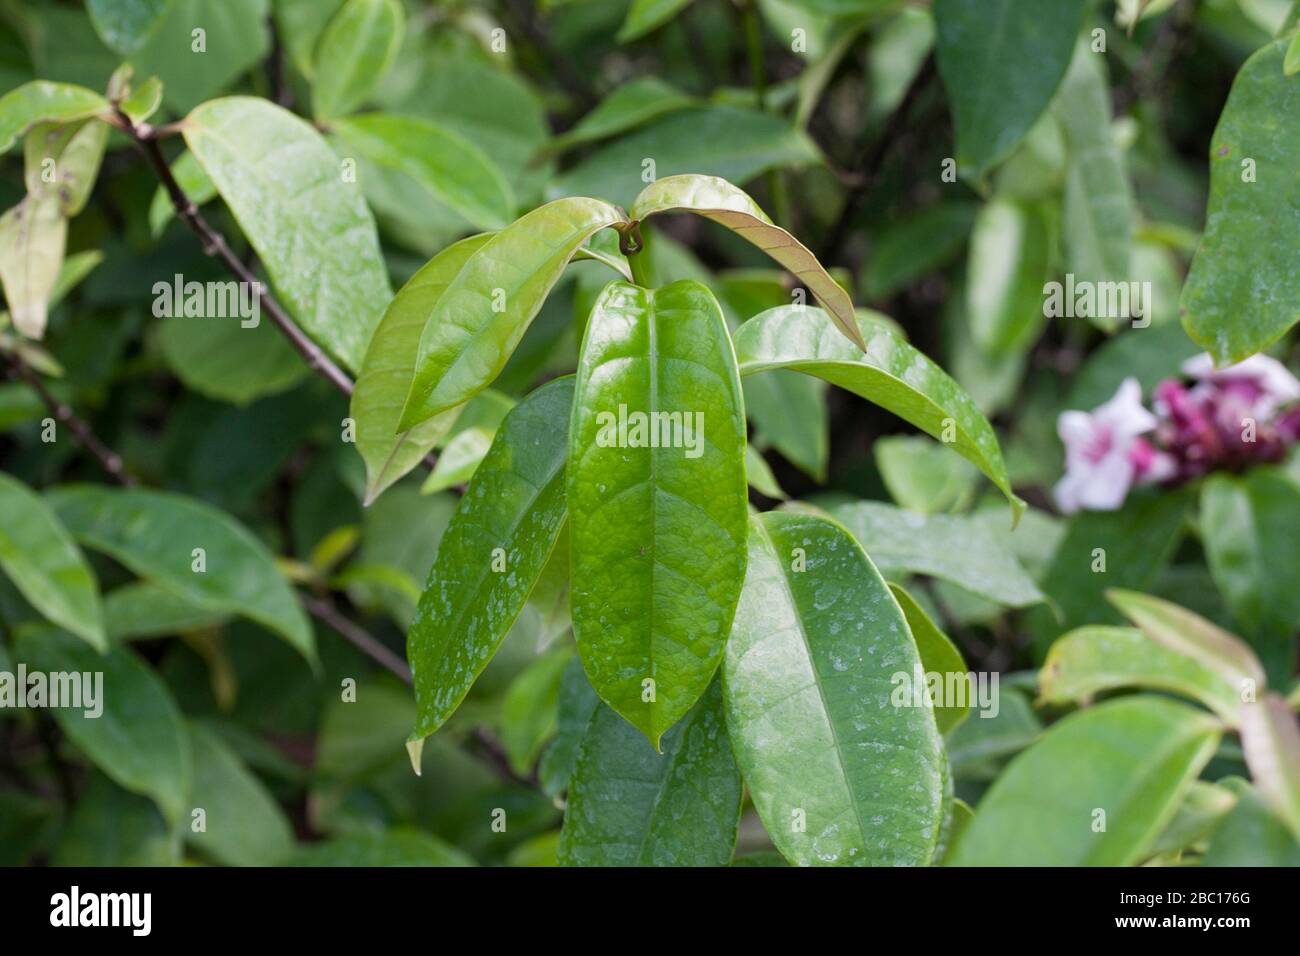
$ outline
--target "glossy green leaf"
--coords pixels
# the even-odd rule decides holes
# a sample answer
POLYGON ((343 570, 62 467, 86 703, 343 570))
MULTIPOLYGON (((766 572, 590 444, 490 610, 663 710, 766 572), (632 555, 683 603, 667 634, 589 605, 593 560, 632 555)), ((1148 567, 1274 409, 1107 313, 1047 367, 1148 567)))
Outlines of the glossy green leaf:
POLYGON ((0 511, 5 517, 0 529, 0 568, 33 607, 51 622, 73 633, 100 651, 107 651, 103 611, 96 579, 85 558, 56 516, 41 498, 19 481, 0 472, 0 511))
POLYGON ((0 218, 0 280, 13 324, 22 335, 36 340, 43 337, 47 320, 49 303, 56 284, 65 251, 67 224, 56 194, 46 194, 41 197, 27 197, 0 218))
MULTIPOLYGON (((889 584, 890 591, 902 611, 915 643, 923 671, 928 675, 937 674, 947 682, 948 675, 967 675, 968 669, 960 652, 948 637, 943 633, 926 612, 907 591, 895 584, 889 584)), ((935 702, 933 707, 936 723, 941 734, 946 734, 963 721, 970 711, 970 700, 953 701, 935 702)))
POLYGON ((1238 638, 1196 614, 1170 602, 1141 593, 1113 589, 1106 592, 1106 598, 1149 638, 1162 646, 1194 660, 1213 672, 1232 689, 1238 701, 1246 691, 1264 686, 1265 676, 1258 660, 1250 649, 1238 638))
POLYGON ((183 832, 188 843, 218 863, 233 866, 258 866, 279 864, 293 849, 293 830, 280 807, 266 788, 217 734, 202 725, 191 724, 187 730, 193 762, 193 776, 188 803, 189 814, 192 821, 195 810, 203 809, 204 830, 196 830, 191 826, 183 827, 183 832))
POLYGON ((430 191, 433 196, 478 228, 499 229, 511 220, 515 205, 513 191, 493 160, 460 135, 441 128, 425 119, 381 113, 368 113, 334 122, 333 129, 350 145, 371 161, 406 174, 430 191))
MULTIPOLYGON (((50 711, 69 740, 109 777, 127 790, 152 798, 173 825, 181 820, 191 780, 191 758, 182 718, 169 690, 150 667, 128 649, 113 648, 103 655, 75 637, 51 628, 24 633, 15 644, 14 656, 32 671, 67 673, 81 683, 81 707, 54 707, 50 711)), ((60 681, 65 694, 69 685, 60 681)))
POLYGON ((595 232, 625 221, 620 209, 595 199, 573 198, 557 200, 535 209, 491 237, 468 260, 437 301, 421 337, 414 377, 398 429, 406 430, 475 396, 500 373, 569 261, 595 232))
POLYGON ((690 0, 633 0, 615 39, 621 43, 627 43, 642 37, 666 23, 692 2, 690 0))
POLYGON ((237 521, 208 504, 169 492, 139 489, 116 489, 87 485, 63 485, 47 493, 47 499, 72 535, 86 546, 108 554, 133 571, 204 608, 245 616, 277 633, 311 662, 315 661, 315 636, 289 585, 280 574, 264 545, 237 521), (200 557, 206 570, 198 571, 200 557))
POLYGON ((820 155, 813 141, 783 118, 764 112, 735 106, 711 105, 699 108, 681 110, 654 121, 606 145, 561 175, 554 185, 557 192, 568 195, 586 194, 600 196, 628 207, 645 186, 644 174, 649 171, 659 178, 687 172, 719 177, 741 185, 770 169, 819 162, 820 155), (653 170, 645 164, 653 160, 653 170))
POLYGON ((936 61, 947 92, 956 124, 958 165, 978 178, 1010 154, 1049 104, 1068 67, 1087 6, 1086 0, 1059 0, 1045 7, 1037 0, 935 0, 936 61))
POLYGON ((1291 212, 1300 201, 1300 180, 1293 160, 1300 150, 1300 127, 1285 119, 1300 114, 1300 83, 1285 75, 1282 67, 1287 40, 1273 41, 1249 58, 1238 73, 1214 134, 1210 150, 1210 194, 1204 233, 1181 294, 1180 309, 1187 333, 1212 354, 1219 366, 1236 363, 1274 343, 1300 318, 1300 271, 1295 269, 1296 234, 1291 212), (1233 249, 1252 249, 1249 269, 1234 261, 1233 249))
POLYGON ((1220 734, 1212 717, 1189 706, 1147 695, 1110 701, 1066 717, 1012 762, 977 805, 975 816, 955 848, 950 864, 964 866, 1121 866, 1136 863, 1176 813, 1184 793, 1216 749, 1220 734))
POLYGON ((279 35, 290 60, 304 76, 310 79, 314 75, 315 53, 320 37, 346 0, 274 0, 273 13, 279 35))
POLYGON ((161 105, 163 96, 162 82, 156 77, 149 77, 143 82, 133 87, 127 96, 120 101, 120 107, 133 123, 142 123, 151 118, 161 105))
POLYGON ((404 11, 398 0, 348 0, 329 22, 319 40, 315 55, 312 94, 313 112, 317 119, 327 121, 348 114, 366 102, 393 62, 401 45, 405 27, 404 11))
POLYGON ((370 867, 456 867, 473 866, 474 862, 462 852, 430 833, 412 829, 397 829, 376 833, 361 833, 340 837, 303 847, 286 862, 288 866, 365 868, 370 867))
POLYGON ((1300 725, 1284 699, 1277 693, 1264 694, 1258 702, 1250 702, 1242 705, 1241 740, 1246 762, 1254 782, 1264 802, 1280 820, 1284 822, 1296 839, 1300 842, 1300 725))
POLYGON ((950 202, 933 205, 898 222, 892 222, 882 228, 876 237, 862 273, 861 294, 868 301, 873 302, 887 298, 939 269, 955 258, 965 245, 976 217, 977 205, 967 202, 950 202))
POLYGON ((1289 77, 1300 72, 1300 31, 1292 35, 1284 57, 1283 70, 1285 75, 1289 77))
POLYGON ((873 451, 877 467, 892 499, 903 508, 929 514, 963 509, 972 500, 978 475, 972 465, 925 436, 884 436, 873 443, 873 451))
POLYGON ((86 7, 96 31, 108 46, 119 54, 127 55, 139 48, 158 27, 169 9, 170 0, 87 0, 86 7))
POLYGON ((715 682, 679 724, 664 734, 659 753, 637 730, 605 705, 598 705, 582 741, 570 787, 559 850, 559 864, 569 866, 724 866, 730 861, 735 845, 743 789, 724 717, 719 681, 715 682))
POLYGON ((1181 852, 1193 849, 1201 849, 1237 803, 1238 797, 1227 787, 1198 780, 1193 782, 1176 814, 1151 848, 1153 855, 1171 852, 1181 852))
POLYGON ((456 408, 400 433, 398 427, 402 407, 411 386, 420 337, 444 291, 468 260, 491 237, 485 234, 464 239, 443 250, 412 276, 391 301, 370 343, 351 400, 350 413, 356 424, 356 447, 366 466, 366 502, 370 502, 418 464, 451 427, 460 411, 456 408))
POLYGON ((1295 635, 1300 623, 1300 551, 1295 544, 1300 537, 1300 488, 1280 470, 1259 467, 1239 477, 1222 473, 1209 476, 1202 489, 1199 525, 1209 567, 1243 637, 1252 645, 1276 686, 1284 686, 1295 671, 1295 635))
POLYGON ((1111 96, 1104 56, 1093 52, 1088 43, 1079 43, 1053 108, 1064 132, 1069 154, 1063 209, 1063 232, 1066 267, 1078 281, 1101 282, 1127 282, 1134 279, 1131 268, 1135 209, 1123 155, 1112 132, 1111 96))
POLYGON ((841 526, 812 515, 772 512, 751 519, 747 578, 723 665, 728 726, 749 792, 770 837, 787 860, 798 865, 927 865, 934 855, 942 830, 945 794, 949 791, 947 762, 933 712, 922 695, 920 706, 894 704, 898 673, 913 681, 922 664, 902 611, 869 559, 841 526))
POLYGON ((1046 322, 1044 287, 1052 274, 1054 228, 1041 204, 1032 204, 999 197, 986 204, 977 215, 971 235, 967 273, 965 308, 973 340, 984 354, 999 357, 1020 354, 1029 348, 1038 337, 1046 322))
POLYGON ((639 221, 662 212, 692 212, 719 223, 762 250, 787 269, 812 292, 850 342, 865 350, 866 342, 856 320, 852 302, 845 290, 831 277, 813 254, 787 231, 775 225, 746 193, 725 180, 703 175, 678 175, 658 179, 643 190, 632 205, 629 215, 639 221))
POLYGON ((971 461, 1000 488, 1017 509, 1024 505, 1013 493, 994 431, 972 400, 948 375, 890 329, 882 317, 860 312, 857 321, 868 344, 865 353, 846 340, 825 312, 811 307, 787 306, 762 312, 745 323, 733 337, 742 375, 747 376, 770 369, 788 368, 820 378, 880 405, 936 438, 949 441, 953 449, 971 461))
POLYGON ((1230 724, 1239 723, 1241 704, 1239 690, 1216 671, 1198 660, 1161 645, 1137 629, 1103 626, 1077 628, 1054 642, 1039 676, 1040 692, 1043 701, 1056 704, 1087 704, 1099 693, 1120 688, 1149 688, 1176 693, 1208 706, 1230 724))
POLYGON ((558 702, 562 676, 573 654, 572 648, 555 648, 540 657, 526 668, 513 682, 502 699, 500 721, 500 738, 513 770, 522 775, 529 772, 546 742, 557 728, 558 702))
POLYGON ((89 89, 71 84, 37 80, 22 85, 0 97, 0 153, 8 151, 30 128, 39 123, 72 123, 110 112, 111 106, 103 96, 89 89))
POLYGON ((849 529, 883 574, 890 577, 911 574, 922 574, 949 581, 974 594, 1007 606, 1020 607, 1042 602, 1043 595, 1018 560, 986 526, 966 515, 924 515, 877 502, 859 500, 831 508, 832 515, 849 529))
POLYGON ((580 144, 607 138, 636 128, 663 115, 696 105, 699 101, 657 76, 643 75, 629 80, 613 90, 572 128, 563 134, 555 137, 545 147, 544 153, 548 155, 562 152, 580 144))
POLYGON ((339 164, 323 139, 308 123, 268 101, 250 97, 229 97, 206 102, 190 113, 183 126, 187 145, 214 183, 264 264, 279 296, 308 334, 354 372, 360 368, 367 344, 391 296, 372 216, 356 187, 342 180, 339 164))
POLYGON ((411 739, 413 743, 433 733, 452 715, 501 644, 547 562, 565 519, 564 469, 568 447, 566 437, 574 390, 572 378, 561 378, 537 390, 507 415, 488 454, 472 479, 444 535, 407 640, 407 651, 414 675, 418 717, 411 739))
POLYGON ((745 426, 740 385, 720 307, 707 288, 685 279, 653 291, 620 282, 609 283, 592 311, 579 363, 571 429, 568 486, 572 564, 571 604, 575 634, 586 672, 601 697, 656 744, 705 691, 720 660, 742 584, 746 552, 745 426))

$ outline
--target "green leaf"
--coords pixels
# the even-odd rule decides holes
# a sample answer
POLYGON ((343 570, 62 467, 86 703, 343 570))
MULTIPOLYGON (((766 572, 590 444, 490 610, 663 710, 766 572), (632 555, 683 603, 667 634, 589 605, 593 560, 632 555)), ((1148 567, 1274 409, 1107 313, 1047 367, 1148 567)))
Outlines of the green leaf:
POLYGON ((180 842, 178 835, 170 831, 166 820, 152 801, 115 785, 102 773, 93 773, 78 799, 51 859, 52 865, 66 867, 174 866, 179 862, 180 842))
MULTIPOLYGON (((937 674, 944 680, 944 686, 948 686, 949 674, 966 678, 968 669, 960 652, 948 637, 942 632, 925 611, 907 591, 895 584, 889 584, 890 591, 902 611, 915 643, 922 669, 926 675, 937 674)), ((959 704, 955 701, 934 704, 933 711, 940 734, 946 734, 962 722, 969 713, 970 703, 968 699, 959 704)))
POLYGON ((971 399, 946 373, 891 330, 883 317, 859 312, 858 323, 868 344, 865 353, 846 341, 825 311, 803 306, 786 306, 761 313, 742 325, 733 338, 742 376, 770 369, 788 368, 820 378, 880 405, 936 438, 950 439, 952 448, 971 461, 999 487, 1018 511, 1024 506, 1012 491, 994 430, 971 399))
POLYGON ((1135 864, 1175 814, 1185 792, 1217 747, 1220 734, 1212 717, 1199 710, 1157 697, 1138 696, 1111 701, 1068 716, 1056 724, 1034 745, 1014 759, 981 800, 950 861, 959 866, 1122 866, 1135 864), (1104 812, 1105 829, 1100 829, 1099 811, 1104 812))
POLYGON ((196 604, 156 584, 145 581, 137 581, 118 587, 104 597, 104 618, 108 636, 115 641, 152 637, 168 636, 214 628, 227 622, 232 615, 224 611, 215 611, 196 604))
POLYGON ((136 124, 146 122, 161 106, 164 91, 161 80, 157 77, 151 76, 142 83, 132 89, 119 105, 122 110, 136 124))
POLYGON ((599 230, 626 221, 621 211, 609 204, 590 198, 559 199, 533 210, 491 237, 472 255, 438 299, 421 337, 414 377, 398 427, 404 431, 475 396, 500 373, 564 269, 583 244, 599 230))
POLYGON ((1194 613, 1167 601, 1136 592, 1111 589, 1106 592, 1106 598, 1150 638, 1162 646, 1194 660, 1217 675, 1235 692, 1233 696, 1240 702, 1246 693, 1265 685, 1265 676, 1258 660, 1249 648, 1236 637, 1194 613))
POLYGON ((49 303, 56 285, 65 250, 67 226, 57 194, 46 194, 41 197, 27 197, 0 218, 0 277, 11 318, 17 331, 28 338, 39 339, 43 337, 47 320, 49 303))
POLYGON ((69 124, 38 124, 29 131, 24 145, 25 177, 29 196, 38 201, 48 196, 57 198, 61 213, 69 218, 78 214, 84 207, 94 186, 108 138, 109 126, 95 119, 69 124), (55 171, 54 180, 47 180, 49 168, 55 171))
POLYGON ((947 749, 953 775, 958 780, 992 780, 998 775, 1000 761, 1025 749, 1041 735, 1043 726, 1025 696, 1014 689, 999 690, 996 711, 962 722, 948 736, 947 749))
POLYGON ((100 654, 79 639, 59 631, 42 629, 22 634, 15 646, 15 657, 33 671, 45 672, 48 681, 56 671, 68 674, 81 683, 81 707, 61 706, 50 710, 65 735, 104 773, 128 791, 151 797, 174 826, 182 819, 191 779, 191 757, 180 712, 165 684, 132 651, 112 647, 107 654, 100 654))
POLYGON ((926 437, 906 435, 880 438, 873 443, 873 452, 881 477, 892 498, 903 508, 928 514, 962 509, 972 501, 977 474, 972 465, 926 437))
POLYGON ((259 317, 257 324, 246 326, 240 317, 194 317, 177 314, 163 319, 159 325, 159 344, 168 366, 189 389, 210 398, 239 405, 248 405, 260 398, 284 392, 303 379, 309 372, 301 357, 272 323, 259 317))
POLYGON ((171 0, 87 0, 86 7, 96 31, 108 46, 119 54, 128 55, 140 47, 159 26, 169 9, 171 0))
POLYGON ((183 123, 187 145, 210 177, 260 257, 282 301, 307 332, 353 372, 359 368, 368 343, 391 293, 372 217, 358 189, 342 181, 339 164, 329 146, 309 124, 265 99, 227 96, 198 106, 183 123))
POLYGON ((780 486, 774 474, 761 453, 752 444, 747 444, 745 450, 745 461, 747 481, 750 487, 767 497, 776 500, 787 500, 789 496, 785 492, 780 486))
POLYGON ((1083 625, 1119 623, 1121 616, 1108 608, 1102 593, 1112 587, 1139 589, 1149 588, 1158 574, 1167 564, 1181 538, 1190 503, 1186 492, 1148 492, 1131 494, 1121 509, 1112 512, 1086 511, 1073 515, 1045 573, 1039 577, 1043 590, 1058 613, 1045 608, 1035 611, 1031 621, 1042 654, 1058 635, 1083 625))
POLYGON ((1191 785, 1175 816, 1151 848, 1152 855, 1196 849, 1201 849, 1237 803, 1238 797, 1226 787, 1197 780, 1191 785))
POLYGON ((111 106, 103 96, 89 89, 71 84, 37 80, 22 85, 0 97, 0 154, 6 152, 33 126, 40 123, 68 124, 111 112, 111 106))
POLYGON ((567 195, 584 194, 604 197, 628 207, 645 185, 646 160, 653 160, 656 178, 688 172, 719 177, 741 185, 770 169, 819 162, 820 156, 814 142, 784 119, 769 113, 735 106, 711 105, 672 113, 608 144, 560 176, 554 185, 557 192, 567 195))
POLYGON ((318 120, 328 121, 350 113, 367 101, 395 60, 405 32, 404 10, 398 0, 348 0, 329 22, 320 38, 316 49, 312 93, 313 113, 318 120))
POLYGON ((1295 839, 1284 823, 1271 813, 1258 792, 1243 781, 1232 781, 1240 784, 1235 788, 1239 793, 1237 804, 1217 829, 1202 861, 1202 865, 1208 867, 1300 867, 1300 842, 1295 839))
POLYGON ((852 301, 846 292, 827 272, 813 254, 787 231, 775 225, 748 195, 726 180, 703 175, 678 175, 658 179, 640 193, 631 207, 630 216, 638 222, 658 213, 689 211, 721 224, 765 252, 807 286, 849 341, 866 350, 866 343, 855 317, 852 301))
POLYGON ((412 829, 396 829, 377 833, 360 833, 302 847, 285 865, 304 867, 458 867, 473 866, 474 862, 459 850, 432 834, 412 829))
POLYGON ((626 43, 639 39, 671 20, 676 14, 690 4, 692 0, 633 0, 625 18, 616 36, 617 43, 626 43))
POLYGON ((897 673, 912 681, 922 664, 902 611, 869 559, 841 526, 813 515, 773 512, 751 518, 747 578, 724 660, 724 686, 728 726, 749 792, 770 837, 787 860, 798 865, 927 865, 936 851, 943 823, 945 793, 950 793, 946 757, 931 708, 893 705, 897 673))
POLYGON ((1300 536, 1300 488, 1276 468, 1257 468, 1240 477, 1220 473, 1209 476, 1202 488, 1199 525, 1209 568, 1245 639, 1252 645, 1276 686, 1284 686, 1294 673, 1295 635, 1300 623, 1300 553, 1295 545, 1300 536))
POLYGON ((457 212, 479 229, 500 229, 510 221, 515 207, 513 192, 501 172, 490 158, 462 136, 439 127, 427 120, 381 113, 369 113, 337 121, 332 127, 344 140, 371 161, 406 174, 426 188, 438 200, 457 212))
POLYGON ((1199 660, 1163 646, 1136 629, 1119 627, 1090 626, 1073 630, 1054 642, 1039 676, 1040 691, 1043 701, 1056 704, 1087 704, 1099 693, 1120 688, 1148 688, 1173 692, 1204 704, 1233 726, 1240 721, 1241 699, 1237 688, 1216 671, 1199 660))
POLYGON ((228 515, 210 505, 170 492, 139 489, 112 489, 88 485, 63 485, 49 492, 46 498, 71 533, 86 546, 112 556, 135 573, 204 608, 244 616, 277 633, 314 665, 316 658, 314 634, 289 585, 280 574, 263 543, 228 515), (204 571, 197 571, 199 557, 193 552, 201 548, 204 571))
POLYGON ((98 586, 92 570, 67 531, 43 500, 19 481, 0 472, 0 512, 6 516, 0 531, 0 567, 31 605, 51 622, 73 633, 101 652, 108 648, 98 586))
POLYGON ((460 431, 449 440, 432 471, 421 488, 422 494, 432 494, 465 482, 470 479, 490 449, 495 432, 484 428, 472 427, 460 431))
POLYGON ((513 770, 522 776, 530 771, 547 739, 556 731, 560 687, 563 673, 573 655, 572 648, 556 648, 538 658, 516 677, 502 699, 499 736, 513 770))
POLYGON ((1286 39, 1271 42, 1248 59, 1239 72, 1212 139, 1210 154, 1210 194, 1204 233, 1183 288, 1180 309, 1187 333, 1213 355, 1218 366, 1236 363, 1276 342, 1300 317, 1300 271, 1295 269, 1296 237, 1291 211, 1300 203, 1300 177, 1296 173, 1294 158, 1300 150, 1300 127, 1283 119, 1300 114, 1300 84, 1285 75, 1282 68, 1286 39), (1231 250, 1254 249, 1249 268, 1241 269, 1231 250))
POLYGON ((1284 74, 1289 77, 1300 72, 1300 31, 1291 36, 1284 58, 1283 69, 1284 74))
POLYGON ((451 428, 460 410, 450 410, 399 434, 398 426, 401 410, 411 386, 420 337, 444 291, 469 259, 491 236, 486 234, 464 239, 444 249, 411 277, 390 303, 368 347, 351 399, 350 413, 356 424, 356 447, 366 466, 367 480, 365 498, 367 504, 414 467, 451 428))
POLYGON ((581 746, 593 717, 599 709, 606 710, 585 675, 580 658, 575 657, 570 659, 562 675, 558 699, 555 736, 543 755, 539 767, 539 777, 543 790, 548 796, 555 797, 568 789, 581 746))
POLYGON ((575 635, 586 671, 601 698, 657 744, 705 691, 720 660, 743 581, 746 531, 745 430, 742 395, 723 316, 711 292, 685 279, 653 291, 616 281, 609 284, 592 310, 579 362, 570 441, 568 485, 572 563, 571 603, 575 635))
POLYGON ((699 101, 656 76, 646 75, 633 78, 614 89, 570 130, 552 139, 543 150, 544 155, 552 155, 563 152, 580 144, 592 142, 634 129, 663 115, 697 105, 699 101))
POLYGON ((659 753, 632 726, 606 706, 598 705, 581 745, 571 783, 559 848, 559 864, 567 866, 724 866, 730 861, 735 845, 743 789, 724 718, 720 683, 716 680, 685 718, 663 736, 659 753))
POLYGON ((977 205, 967 202, 947 202, 933 205, 903 220, 885 225, 876 236, 862 273, 861 294, 868 301, 875 302, 889 297, 948 264, 964 247, 976 217, 977 205))
POLYGON ((1260 795, 1276 816, 1284 822, 1296 839, 1300 842, 1300 725, 1284 699, 1278 694, 1268 693, 1258 701, 1244 704, 1241 711, 1241 739, 1246 762, 1260 795))
POLYGON ((228 866, 258 866, 279 864, 294 848, 293 831, 281 808, 264 786, 220 737, 202 725, 191 724, 188 729, 189 744, 193 759, 193 777, 189 798, 190 818, 197 808, 204 811, 205 829, 182 828, 187 842, 217 862, 228 866))
POLYGON ((269 25, 271 0, 171 0, 167 13, 148 38, 129 58, 137 76, 157 76, 164 85, 164 99, 175 112, 182 113, 219 94, 250 69, 265 60, 271 49, 269 25), (203 32, 200 37, 195 32, 199 27, 203 32))
POLYGON ((276 25, 287 54, 292 62, 303 75, 309 79, 314 75, 315 53, 319 38, 343 4, 345 0, 274 0, 273 11, 276 25))
POLYGON ((1086 0, 1060 0, 1046 8, 1036 0, 935 0, 935 55, 957 126, 957 165, 979 179, 1014 150, 1049 104, 1066 71, 1087 6, 1086 0))
POLYGON ((1092 52, 1088 43, 1079 43, 1052 110, 1063 128, 1069 151, 1064 200, 1063 235, 1067 270, 1075 275, 1076 281, 1103 282, 1126 282, 1131 280, 1135 209, 1124 158, 1112 132, 1111 94, 1103 55, 1092 52))
POLYGON ((977 215, 970 241, 965 300, 968 321, 974 341, 981 351, 993 357, 1006 357, 1026 351, 1039 336, 1047 319, 1044 292, 1045 285, 1052 275, 1055 232, 1043 206, 999 197, 986 204, 977 215))
POLYGON ((549 557, 565 519, 564 468, 568 446, 566 438, 575 382, 569 377, 553 381, 534 392, 507 415, 486 458, 473 477, 442 540, 406 644, 413 673, 418 710, 412 743, 431 735, 451 716, 495 653, 519 613, 549 557))
POLYGON ((979 179, 1012 152, 1049 104, 1068 67, 1087 6, 1086 0, 1059 0, 1045 7, 1039 0, 935 0, 936 61, 947 92, 956 124, 958 165, 979 179))
POLYGON ((924 515, 903 510, 880 502, 856 501, 831 508, 832 515, 845 526, 868 552, 874 564, 888 577, 912 574, 922 574, 949 581, 972 593, 1006 606, 1021 607, 1044 601, 1044 597, 1018 560, 986 525, 969 516, 949 515, 924 515))

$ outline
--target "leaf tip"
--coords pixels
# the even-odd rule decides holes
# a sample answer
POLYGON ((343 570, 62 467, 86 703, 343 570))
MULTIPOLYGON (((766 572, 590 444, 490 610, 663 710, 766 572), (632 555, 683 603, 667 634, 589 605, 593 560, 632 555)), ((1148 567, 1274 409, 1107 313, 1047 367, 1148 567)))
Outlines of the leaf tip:
POLYGON ((411 764, 413 772, 417 776, 422 776, 422 752, 426 738, 413 736, 406 741, 406 748, 411 764))

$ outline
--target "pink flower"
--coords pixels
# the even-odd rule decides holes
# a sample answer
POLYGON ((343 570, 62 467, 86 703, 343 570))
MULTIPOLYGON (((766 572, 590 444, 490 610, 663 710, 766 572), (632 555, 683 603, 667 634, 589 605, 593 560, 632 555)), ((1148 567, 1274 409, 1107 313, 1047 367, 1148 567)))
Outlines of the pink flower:
POLYGON ((1173 460, 1139 436, 1156 428, 1158 418, 1141 405, 1141 388, 1136 378, 1126 378, 1110 401, 1090 412, 1066 411, 1058 419, 1058 432, 1066 448, 1066 473, 1054 488, 1054 496, 1061 512, 1070 513, 1081 509, 1114 510, 1120 508, 1134 483, 1161 481, 1172 477, 1175 471, 1173 460))
POLYGON ((1198 398, 1208 393, 1214 393, 1221 405, 1231 405, 1234 412, 1240 410, 1242 417, 1250 417, 1260 421, 1268 419, 1282 406, 1300 400, 1300 381, 1280 362, 1264 354, 1256 354, 1239 363, 1217 370, 1209 354, 1203 353, 1186 361, 1182 367, 1183 373, 1198 381, 1192 392, 1198 398))

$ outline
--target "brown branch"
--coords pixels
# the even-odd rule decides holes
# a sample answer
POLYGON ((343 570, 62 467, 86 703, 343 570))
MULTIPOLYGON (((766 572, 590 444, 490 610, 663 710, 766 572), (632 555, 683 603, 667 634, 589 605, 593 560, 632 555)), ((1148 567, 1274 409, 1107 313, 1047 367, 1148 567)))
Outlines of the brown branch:
POLYGON ((103 469, 117 482, 128 487, 137 485, 138 481, 126 468, 123 458, 100 440, 87 423, 77 416, 73 409, 50 392, 38 374, 31 369, 16 351, 9 355, 12 375, 32 388, 57 420, 67 426, 81 445, 95 457, 103 469))
POLYGON ((345 616, 328 600, 314 597, 302 597, 301 601, 305 609, 313 616, 350 642, 359 650, 381 666, 388 670, 408 685, 413 685, 412 671, 404 660, 360 626, 345 616))
POLYGON ((220 259, 237 279, 257 290, 261 308, 286 337, 311 368, 323 376, 344 394, 350 396, 354 387, 352 379, 329 358, 298 326, 247 267, 231 250, 223 235, 206 221, 195 204, 187 197, 175 178, 158 144, 160 128, 135 123, 116 106, 114 124, 132 139, 156 174, 168 195, 178 216, 201 240, 205 252, 220 259))

